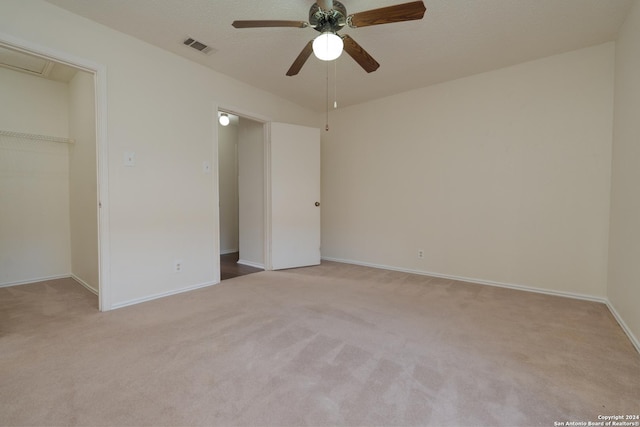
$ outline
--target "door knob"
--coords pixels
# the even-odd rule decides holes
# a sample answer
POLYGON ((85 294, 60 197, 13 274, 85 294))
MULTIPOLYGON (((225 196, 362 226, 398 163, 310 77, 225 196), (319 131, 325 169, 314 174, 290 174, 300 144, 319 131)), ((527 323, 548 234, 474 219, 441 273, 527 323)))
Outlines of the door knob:
POLYGON ((320 206, 320 202, 315 202, 315 206, 318 207, 320 206))

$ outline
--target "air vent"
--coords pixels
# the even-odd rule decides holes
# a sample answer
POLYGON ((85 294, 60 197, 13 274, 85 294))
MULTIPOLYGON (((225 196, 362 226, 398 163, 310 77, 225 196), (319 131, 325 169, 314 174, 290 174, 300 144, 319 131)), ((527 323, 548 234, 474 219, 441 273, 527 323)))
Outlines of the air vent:
POLYGON ((0 66, 17 71, 23 72, 41 77, 48 77, 54 65, 54 63, 43 58, 35 56, 29 55, 0 46, 0 66))
POLYGON ((43 78, 60 82, 68 83, 73 77, 77 70, 73 68, 50 60, 39 56, 31 55, 21 51, 11 49, 0 45, 0 67, 1 67, 43 78))
POLYGON ((190 37, 183 42, 183 44, 188 46, 204 54, 208 54, 212 52, 213 48, 205 44, 190 37))

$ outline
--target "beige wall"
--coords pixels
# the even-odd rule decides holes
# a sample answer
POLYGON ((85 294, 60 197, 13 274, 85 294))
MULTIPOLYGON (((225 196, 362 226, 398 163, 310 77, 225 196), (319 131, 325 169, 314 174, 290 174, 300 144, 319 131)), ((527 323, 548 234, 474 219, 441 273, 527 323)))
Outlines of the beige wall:
MULTIPOLYGON (((0 136, 0 286, 33 281, 40 279, 70 275, 69 187, 68 144, 0 136)), ((0 105, 0 130, 68 138, 68 84, 55 82, 5 69, 0 68, 0 91, 2 98, 0 105)))
POLYGON ((68 103, 68 84, 49 80, 3 68, 0 68, 0 92, 2 100, 0 104, 0 129, 9 131, 66 138, 69 134, 68 103))
POLYGON ((74 277, 96 292, 99 286, 98 251, 97 177, 96 158, 95 93, 94 78, 92 74, 79 71, 69 84, 69 135, 76 142, 69 146, 69 208, 70 218, 71 272, 74 277))
POLYGON ((220 218, 220 249, 221 253, 226 253, 237 252, 239 247, 238 222, 238 161, 237 157, 238 137, 238 128, 237 124, 231 124, 227 126, 218 125, 218 162, 220 218))
POLYGON ((613 101, 613 72, 614 43, 608 43, 397 95, 339 110, 330 115, 331 132, 323 133, 322 156, 322 257, 390 267, 597 297, 606 297, 608 224, 613 101), (418 259, 417 250, 424 250, 424 259, 418 259))
POLYGON ((615 106, 613 149, 613 168, 611 194, 611 219, 608 294, 611 303, 636 338, 636 346, 640 346, 640 280, 640 111, 640 3, 636 1, 621 31, 616 45, 615 106))
POLYGON ((239 240, 240 258, 238 262, 257 267, 264 268, 265 258, 264 249, 264 139, 263 124, 241 117, 239 125, 238 157, 239 171, 239 240))
POLYGON ((103 302, 107 307, 119 306, 214 283, 217 233, 217 173, 203 173, 203 160, 217 165, 217 153, 213 152, 215 133, 214 118, 218 105, 227 105, 273 120, 313 126, 320 117, 315 113, 153 46, 70 13, 43 1, 3 0, 0 4, 0 29, 11 37, 102 65, 106 68, 106 83, 109 205, 105 206, 109 230, 110 292, 103 302), (124 167, 123 162, 124 151, 136 152, 136 167, 124 167), (174 273, 175 260, 183 260, 182 272, 174 273))

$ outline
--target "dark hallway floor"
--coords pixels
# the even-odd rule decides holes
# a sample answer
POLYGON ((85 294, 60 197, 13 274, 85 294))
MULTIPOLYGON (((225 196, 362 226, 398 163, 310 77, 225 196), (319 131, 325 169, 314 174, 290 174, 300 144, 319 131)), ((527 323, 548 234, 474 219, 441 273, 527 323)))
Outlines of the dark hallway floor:
POLYGON ((239 256, 239 252, 234 253, 226 254, 220 256, 220 264, 221 280, 224 280, 245 275, 251 274, 257 272, 263 271, 263 269, 252 267, 237 263, 239 256))

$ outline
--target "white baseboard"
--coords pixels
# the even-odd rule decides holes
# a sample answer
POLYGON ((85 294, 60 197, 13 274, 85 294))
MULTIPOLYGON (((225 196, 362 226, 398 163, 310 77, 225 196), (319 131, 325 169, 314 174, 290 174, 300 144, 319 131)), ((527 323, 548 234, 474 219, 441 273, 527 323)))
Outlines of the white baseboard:
POLYGON ((640 343, 607 298, 583 294, 552 290, 486 280, 442 274, 431 272, 408 269, 378 264, 328 257, 322 257, 323 260, 369 267, 402 272, 435 277, 448 279, 472 283, 499 287, 530 292, 583 300, 601 303, 605 304, 634 346, 640 354, 640 343))
POLYGON ((70 277, 80 284, 95 295, 99 295, 99 294, 98 290, 93 287, 83 280, 77 276, 73 274, 72 273, 70 277))
POLYGON ((589 301, 597 302, 605 304, 608 302, 606 298, 583 294, 552 290, 527 286, 466 277, 460 276, 449 275, 432 272, 402 268, 384 265, 335 258, 323 257, 323 260, 363 266, 382 269, 402 272, 441 278, 465 282, 525 291, 529 292, 545 294, 589 301))
POLYGON ((16 281, 12 282, 0 283, 0 288, 5 287, 15 286, 34 283, 52 280, 54 280, 72 277, 70 274, 64 274, 62 275, 58 275, 34 278, 26 280, 16 281))
POLYGON ((239 252, 239 249, 225 249, 220 251, 220 255, 223 255, 233 253, 239 252))
POLYGON ((4 287, 17 286, 27 284, 35 283, 52 280, 71 278, 80 284, 95 295, 98 295, 98 291, 83 280, 73 274, 66 274, 62 275, 59 275, 44 277, 35 278, 27 280, 20 281, 0 284, 0 288, 4 287))
POLYGON ((626 324, 615 308, 610 301, 607 301, 606 305, 616 320, 630 340, 638 352, 640 353, 640 342, 630 329, 626 324))
POLYGON ((264 270, 264 264, 261 264, 253 262, 240 259, 240 260, 237 261, 238 264, 240 264, 252 267, 259 268, 264 270))
POLYGON ((169 296, 191 291, 202 288, 215 285, 221 282, 205 282, 207 283, 198 284, 175 290, 156 294, 140 298, 130 300, 113 304, 111 307, 112 310, 145 302, 169 296))

